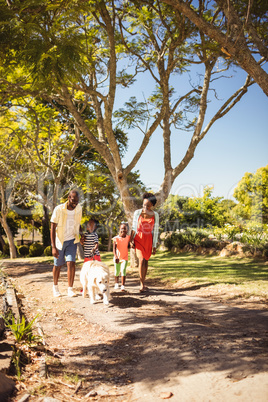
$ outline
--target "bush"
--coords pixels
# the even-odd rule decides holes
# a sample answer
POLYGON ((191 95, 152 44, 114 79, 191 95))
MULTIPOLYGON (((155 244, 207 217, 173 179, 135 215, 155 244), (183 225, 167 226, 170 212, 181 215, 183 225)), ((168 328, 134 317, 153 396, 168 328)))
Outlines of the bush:
POLYGON ((174 247, 180 248, 180 249, 184 248, 185 245, 189 245, 197 247, 201 245, 203 245, 204 240, 208 239, 208 231, 192 228, 188 228, 190 229, 174 232, 169 236, 164 239, 164 245, 170 250, 174 247))
POLYGON ((5 243, 3 247, 3 254, 9 256, 10 256, 10 251, 9 244, 7 243, 5 243))
POLYGON ((47 246, 44 251, 44 255, 47 256, 52 256, 52 246, 47 246))
POLYGON ((19 255, 24 256, 28 255, 29 253, 29 247, 25 245, 22 245, 18 247, 18 251, 19 255))
POLYGON ((34 243, 30 245, 29 250, 29 257, 34 257, 41 256, 43 253, 44 249, 43 245, 42 245, 39 243, 34 243))
POLYGON ((205 248, 217 248, 218 246, 218 242, 208 238, 205 238, 202 242, 202 246, 205 248))

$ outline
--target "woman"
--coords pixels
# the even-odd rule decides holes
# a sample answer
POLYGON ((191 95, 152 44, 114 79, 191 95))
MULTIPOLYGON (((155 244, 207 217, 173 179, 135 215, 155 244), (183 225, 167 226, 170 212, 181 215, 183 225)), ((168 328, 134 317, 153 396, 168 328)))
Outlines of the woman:
POLYGON ((140 288, 140 292, 143 293, 149 290, 145 285, 145 280, 147 272, 148 266, 148 261, 150 258, 152 253, 155 254, 156 250, 156 246, 158 238, 159 222, 159 217, 158 213, 153 211, 153 208, 157 202, 156 198, 153 194, 149 193, 145 193, 143 196, 143 208, 135 211, 134 213, 133 222, 130 241, 132 247, 135 247, 137 256, 139 261, 140 288))

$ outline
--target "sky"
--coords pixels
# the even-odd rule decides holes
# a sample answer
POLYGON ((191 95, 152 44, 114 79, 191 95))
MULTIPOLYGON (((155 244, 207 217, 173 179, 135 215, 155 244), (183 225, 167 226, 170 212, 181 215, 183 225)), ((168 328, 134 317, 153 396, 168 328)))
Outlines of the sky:
MULTIPOLYGON (((198 144, 194 157, 185 169, 174 182, 171 193, 183 196, 197 197, 202 196, 204 187, 208 186, 213 187, 212 196, 233 199, 233 191, 246 172, 255 173, 257 169, 268 164, 268 99, 258 85, 254 83, 240 102, 227 114, 216 122, 202 141, 198 144)), ((148 189, 157 192, 162 182, 164 173, 163 158, 163 146, 161 128, 153 134, 153 136, 147 148, 136 167, 140 174, 141 179, 148 189)), ((214 83, 220 100, 215 99, 211 90, 210 96, 211 101, 208 106, 206 122, 232 93, 244 84, 246 77, 246 73, 238 67, 232 73, 233 77, 220 79, 214 83)), ((124 102, 131 96, 136 96, 140 102, 151 93, 153 87, 149 76, 143 75, 135 84, 135 89, 119 92, 119 99, 117 106, 122 107, 124 102)), ((171 142, 172 150, 172 163, 173 167, 178 164, 187 149, 192 134, 173 129, 171 142)), ((129 147, 123 163, 127 164, 132 159, 142 140, 142 134, 137 130, 132 130, 129 134, 129 147)), ((172 81, 177 92, 184 91, 186 87, 185 78, 175 77, 176 81, 172 81)), ((190 75, 193 81, 197 79, 197 72, 193 71, 190 75)))

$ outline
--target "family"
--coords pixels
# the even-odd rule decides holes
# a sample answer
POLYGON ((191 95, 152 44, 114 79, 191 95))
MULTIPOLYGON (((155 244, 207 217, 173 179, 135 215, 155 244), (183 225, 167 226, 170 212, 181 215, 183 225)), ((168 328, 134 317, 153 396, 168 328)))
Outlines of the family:
MULTIPOLYGON (((96 232, 98 222, 93 219, 88 220, 86 228, 87 230, 84 234, 81 226, 82 212, 82 208, 79 202, 79 195, 76 190, 72 190, 69 194, 66 202, 55 207, 51 219, 51 236, 52 254, 54 258, 53 275, 53 293, 54 297, 60 297, 61 295, 58 285, 59 278, 62 265, 67 264, 68 297, 75 297, 76 295, 73 286, 75 275, 75 263, 77 248, 79 242, 84 246, 84 262, 95 260, 101 261, 98 245, 98 236, 96 232)), ((159 215, 153 209, 157 201, 155 196, 151 193, 143 193, 143 207, 134 212, 133 221, 130 236, 128 233, 129 229, 127 223, 121 222, 118 235, 113 238, 113 245, 115 276, 115 289, 119 289, 119 278, 121 273, 121 291, 125 292, 126 274, 126 270, 128 262, 128 247, 135 248, 136 253, 139 263, 140 293, 144 293, 149 291, 145 284, 148 267, 148 262, 152 254, 155 254, 158 237, 159 223, 159 215)))

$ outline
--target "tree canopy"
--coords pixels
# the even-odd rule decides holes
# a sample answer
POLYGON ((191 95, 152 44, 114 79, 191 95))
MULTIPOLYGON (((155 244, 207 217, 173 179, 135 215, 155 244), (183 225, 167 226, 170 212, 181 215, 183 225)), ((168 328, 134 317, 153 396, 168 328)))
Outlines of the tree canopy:
MULTIPOLYGON (((230 97, 219 103, 218 110, 206 125, 204 124, 214 82, 228 67, 224 52, 219 50, 219 45, 211 40, 179 10, 170 5, 158 1, 142 2, 107 1, 81 2, 74 0, 59 0, 42 2, 38 0, 12 1, 7 2, 0 0, 1 75, 0 82, 0 102, 4 113, 13 105, 28 107, 30 118, 26 126, 33 124, 33 132, 44 145, 43 154, 35 148, 40 166, 44 160, 43 155, 49 156, 49 140, 56 142, 58 147, 70 145, 70 151, 65 151, 65 160, 74 155, 83 135, 97 154, 100 161, 104 161, 116 186, 129 223, 137 204, 129 186, 131 175, 157 128, 162 130, 164 155, 164 177, 157 196, 160 205, 167 198, 174 180, 190 163, 199 144, 216 121, 226 115, 246 93, 254 81, 249 75, 243 86, 236 89, 230 97), (142 102, 134 97, 130 98, 122 108, 116 108, 117 88, 135 88, 135 78, 144 73, 150 74, 155 83, 155 88, 142 102), (122 156, 123 130, 128 129, 128 136, 133 128, 141 130, 143 136, 134 153, 126 165, 122 156), (189 141, 181 160, 171 159, 172 134, 180 129, 189 131, 189 141), (198 69, 198 80, 188 80, 192 65, 198 69), (52 132, 48 125, 49 120, 44 114, 54 115, 55 123, 52 132), (179 82, 189 81, 188 89, 183 91, 179 82), (66 132, 66 142, 61 132, 66 132)), ((198 15, 202 18, 207 18, 209 11, 201 7, 198 15)), ((55 157, 53 164, 60 163, 59 158, 55 157)), ((53 180, 58 183, 62 179, 57 176, 53 180)), ((58 172, 65 171, 59 166, 58 172)), ((53 172, 52 166, 46 168, 53 172)))
POLYGON ((267 32, 268 28, 267 13, 267 2, 261 0, 253 1, 241 0, 237 1, 227 0, 197 1, 174 0, 163 0, 164 3, 171 5, 174 9, 179 11, 193 23, 206 35, 211 38, 220 53, 230 62, 237 64, 249 74, 263 90, 266 95, 268 95, 268 75, 264 68, 264 64, 268 62, 268 39, 267 32))
POLYGON ((246 220, 252 220, 261 223, 268 224, 268 165, 260 168, 254 173, 246 173, 238 184, 234 192, 234 196, 238 202, 238 204, 235 208, 235 213, 243 219, 246 220))

